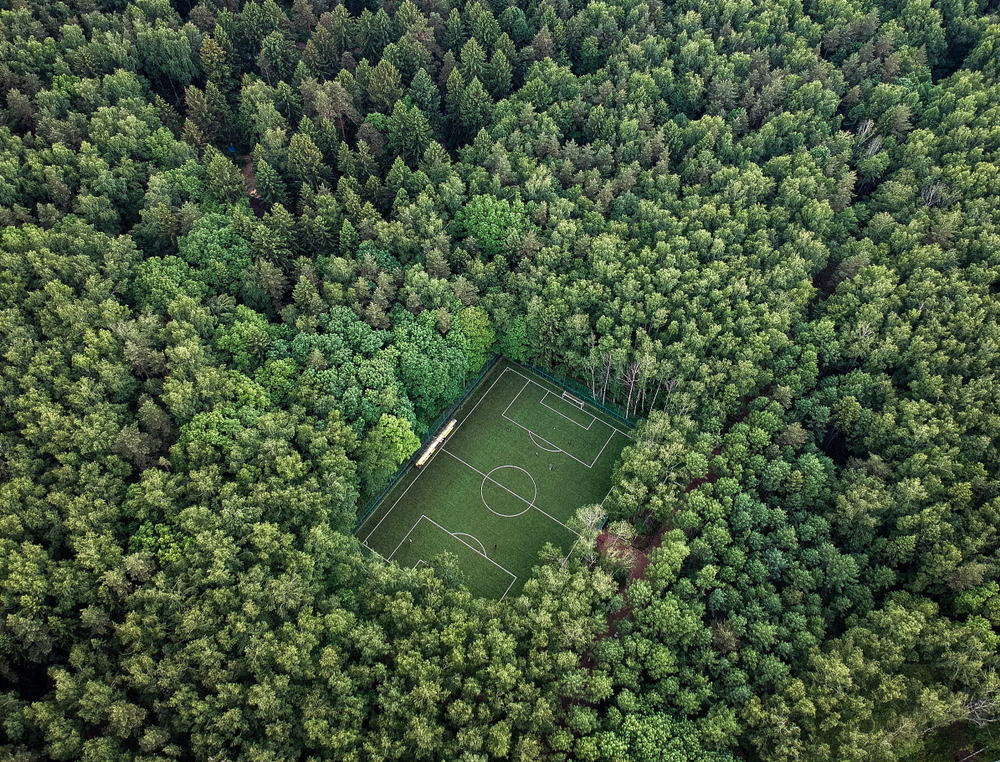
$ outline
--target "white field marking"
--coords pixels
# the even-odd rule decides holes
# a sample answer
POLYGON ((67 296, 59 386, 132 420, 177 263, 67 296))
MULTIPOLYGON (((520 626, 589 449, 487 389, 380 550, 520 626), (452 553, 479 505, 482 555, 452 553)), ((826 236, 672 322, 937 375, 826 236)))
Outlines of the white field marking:
POLYGON ((481 485, 481 501, 488 510, 495 515, 502 518, 513 518, 518 517, 529 511, 533 505, 527 503, 527 507, 518 513, 514 514, 503 514, 493 509, 492 508, 485 499, 484 491, 483 488, 486 482, 491 480, 484 479, 481 485))
POLYGON ((366 548, 374 555, 379 559, 381 559, 385 563, 389 563, 382 554, 372 548, 362 541, 362 545, 366 548))
MULTIPOLYGON (((381 524, 392 512, 405 495, 407 491, 411 488, 425 471, 432 461, 436 458, 438 453, 444 451, 443 447, 435 452, 422 469, 419 469, 417 475, 401 494, 375 526, 364 538, 363 543, 367 546, 367 540, 371 537, 381 524)), ((476 403, 454 428, 453 434, 457 432, 468 418, 472 415, 480 403, 489 395, 493 388, 502 378, 508 369, 505 368, 503 372, 498 376, 476 403)))
MULTIPOLYGON (((446 452, 464 465, 483 476, 485 480, 486 478, 493 482, 499 484, 497 485, 509 492, 523 501, 527 503, 524 498, 508 489, 504 485, 500 484, 494 480, 489 478, 488 474, 485 474, 456 456, 452 453, 445 451, 446 452)), ((533 502, 528 504, 528 509, 533 508, 541 513, 550 519, 561 525, 568 530, 579 536, 579 534, 570 528, 541 509, 536 505, 535 506, 533 502)), ((499 516, 506 517, 502 514, 498 514, 490 509, 494 514, 499 516)), ((500 466, 496 468, 502 468, 506 466, 500 466)), ((524 512, 521 514, 517 514, 517 516, 522 515, 524 512)), ((536 489, 536 497, 537 495, 537 487, 536 489)), ((485 506, 489 509, 489 505, 485 506)))
POLYGON ((559 448, 554 444, 535 432, 513 419, 506 418, 515 425, 525 430, 529 435, 532 440, 540 449, 544 449, 548 452, 562 452, 572 459, 589 469, 591 466, 568 452, 559 448), (538 440, 557 448, 554 450, 550 450, 542 445, 538 444, 538 440))
POLYGON ((564 562, 568 561, 568 560, 572 554, 576 546, 579 542, 581 538, 579 535, 578 538, 574 543, 567 555, 568 556, 565 556, 563 560, 564 562))
MULTIPOLYGON (((578 535, 578 539, 571 548, 570 552, 567 555, 564 559, 564 562, 568 560, 576 546, 582 538, 582 536, 578 535)), ((604 503, 610 495, 613 487, 607 494, 603 500, 601 501, 600 506, 603 507, 604 503)))
MULTIPOLYGON (((495 515, 505 518, 513 518, 524 514, 532 507, 537 496, 537 485, 534 480, 532 475, 525 469, 511 465, 502 465, 494 468, 485 476, 481 485, 481 498, 483 503, 488 510, 495 515), (488 503, 485 498, 484 489, 486 481, 490 481, 502 487, 516 496, 521 497, 505 487, 490 476, 494 472, 503 468, 513 468, 526 474, 532 482, 534 493, 532 498, 525 509, 515 514, 503 514, 493 509, 488 503)), ((523 496, 520 500, 524 501, 523 496)))
POLYGON ((591 469, 597 461, 602 453, 617 431, 616 429, 612 429, 612 433, 601 450, 592 462, 588 464, 567 451, 558 448, 555 450, 550 450, 542 445, 539 445, 537 439, 556 448, 556 445, 530 429, 511 418, 507 418, 513 423, 528 432, 529 436, 536 445, 549 452, 562 452, 575 461, 586 468, 591 469))
MULTIPOLYGON (((554 453, 565 452, 559 448, 553 449, 548 448, 543 445, 538 443, 535 439, 535 435, 533 431, 528 430, 529 437, 532 441, 538 448, 547 452, 554 453)), ((551 444, 550 442, 545 444, 551 444)))
MULTIPOLYGON (((607 444, 609 444, 615 433, 620 433, 626 436, 630 439, 632 438, 629 435, 625 434, 616 428, 608 424, 603 421, 598 421, 603 425, 611 430, 611 435, 602 447, 598 454, 590 464, 586 463, 565 450, 559 450, 572 459, 589 469, 590 469, 595 465, 597 461, 603 453, 604 449, 606 449, 607 444)), ((538 437, 538 439, 554 447, 556 447, 555 443, 550 442, 543 437, 527 427, 515 420, 511 418, 506 415, 507 411, 514 401, 512 400, 505 410, 502 416, 513 423, 515 425, 523 429, 529 433, 529 436, 533 434, 532 441, 535 441, 534 437, 538 437)), ((538 386, 544 391, 548 392, 549 390, 539 384, 538 384, 530 379, 526 379, 526 383, 534 383, 538 386)), ((521 375, 522 378, 527 378, 518 372, 514 371, 510 371, 517 375, 521 375)), ((523 391, 523 387, 521 391, 517 393, 519 394, 515 396, 515 400, 523 391)), ((596 416, 591 416, 597 421, 596 416)), ((505 369, 505 373, 510 369, 505 369)), ((541 445, 538 446, 542 447, 541 445)))
POLYGON ((422 564, 426 564, 426 563, 423 559, 419 559, 416 563, 412 568, 415 570, 422 564))
POLYGON ((451 533, 456 537, 462 536, 471 538, 479 545, 482 550, 476 552, 480 552, 482 556, 487 556, 485 547, 478 538, 471 534, 460 532, 451 533))
MULTIPOLYGON (((532 379, 517 371, 510 368, 505 368, 490 385, 475 404, 466 415, 464 415, 454 429, 453 435, 460 429, 467 419, 471 417, 476 409, 483 400, 490 396, 496 384, 503 379, 504 375, 509 372, 526 380, 525 385, 515 396, 508 405, 502 416, 529 433, 529 435, 535 433, 512 419, 506 417, 506 413, 509 408, 528 384, 531 383, 548 392, 548 389, 532 379)), ((393 511, 408 491, 425 472, 427 467, 440 452, 447 452, 464 464, 481 474, 479 471, 455 456, 443 448, 433 454, 434 455, 400 495, 381 519, 363 539, 362 544, 370 550, 376 552, 368 543, 368 541, 382 523, 393 511)), ((632 435, 622 431, 602 421, 599 421, 604 425, 609 427, 614 431, 622 434, 631 440, 633 439, 632 435)), ((568 453, 564 453, 586 467, 591 468, 593 464, 590 466, 576 458, 568 453)), ((539 437, 542 441, 546 441, 547 444, 554 445, 543 438, 539 437)), ((600 453, 603 453, 603 447, 600 453)))
MULTIPOLYGON (((504 485, 491 478, 486 474, 480 471, 449 451, 444 450, 444 452, 460 462, 461 463, 490 481, 494 482, 498 486, 510 493, 527 504, 529 508, 533 507, 533 503, 526 500, 521 496, 511 490, 504 485)), ((496 468, 502 468, 507 466, 499 466, 496 468)), ((520 468, 516 466, 509 467, 520 468)), ((536 497, 537 495, 537 486, 536 488, 536 497)), ((502 516, 504 514, 496 514, 502 516)), ((534 481, 532 476, 533 484, 534 481)))
MULTIPOLYGON (((425 471, 421 468, 413 480, 404 490, 399 497, 386 512, 384 516, 379 521, 365 537, 364 542, 367 542, 376 531, 381 524, 392 512, 408 491, 425 471)), ((432 457, 428 464, 433 461, 433 457, 432 457)))
POLYGON ((551 520, 559 524, 571 532, 579 537, 579 533, 576 532, 557 519, 556 519, 546 512, 536 506, 531 506, 538 511, 551 520))
MULTIPOLYGON (((564 559, 564 561, 568 561, 568 560, 576 546, 582 538, 582 536, 578 535, 578 539, 571 548, 570 551, 564 559)), ((610 495, 613 488, 613 486, 599 505, 602 507, 610 495)))
POLYGON ((406 541, 410 535, 414 530, 420 522, 421 519, 426 517, 422 516, 416 521, 411 528, 402 539, 390 555, 385 559, 388 561, 392 559, 392 557, 406 541))
POLYGON ((507 589, 501 598, 500 601, 502 601, 506 596, 509 592, 511 588, 516 581, 516 576, 511 582, 507 589))
POLYGON ((554 393, 550 392, 546 390, 546 391, 539 403, 541 405, 586 431, 589 431, 595 420, 597 420, 593 414, 588 413, 581 408, 581 411, 585 413, 585 415, 590 415, 592 419, 590 423, 585 427, 581 424, 565 415, 549 405, 545 401, 546 397, 551 394, 554 396, 554 393))
MULTIPOLYGON (((420 517, 407 534, 407 536, 414 530, 421 520, 426 520, 475 552, 480 554, 488 561, 512 577, 512 581, 508 586, 500 600, 502 601, 517 579, 517 575, 514 574, 500 564, 490 558, 459 538, 456 533, 451 533, 439 524, 424 515, 420 517)), ((421 558, 413 568, 416 569, 418 565, 424 561, 421 558)), ((473 538, 478 542, 482 545, 482 544, 477 538, 473 538)), ((392 552, 394 556, 396 551, 392 552)), ((404 536, 404 541, 407 539, 404 536)), ((395 549, 398 550, 399 546, 395 549)))
MULTIPOLYGON (((421 519, 425 519, 440 529, 471 549, 478 554, 477 550, 454 534, 450 532, 439 524, 422 514, 421 519)), ((488 561, 502 570, 513 578, 515 582, 518 576, 514 574, 497 562, 487 556, 480 554, 488 561)))
MULTIPOLYGON (((568 560, 576 546, 582 538, 582 536, 578 534, 578 538, 565 558, 564 561, 568 560)), ((613 490, 613 486, 599 505, 602 507, 613 490)))
MULTIPOLYGON (((524 386, 519 391, 509 403, 503 412, 501 417, 507 418, 507 412, 517 399, 530 382, 530 379, 526 379, 524 386)), ((506 368, 504 372, 508 372, 506 368)), ((515 371, 516 375, 520 375, 522 374, 517 374, 515 371)), ((522 378, 526 378, 523 375, 522 378)))
POLYGON ((581 535, 568 527, 564 524, 545 512, 535 506, 534 508, 550 519, 561 525, 572 533, 577 535, 577 539, 574 543, 569 552, 564 558, 564 562, 568 560, 576 546, 582 537, 581 535))
MULTIPOLYGON (((517 371, 509 368, 506 368, 503 373, 510 372, 523 378, 529 383, 534 384, 545 391, 551 391, 545 387, 545 386, 517 371)), ((614 426, 605 422, 605 421, 598 419, 600 423, 618 432, 631 439, 633 438, 629 433, 619 430, 614 426)))
POLYGON ((591 464, 591 468, 594 465, 603 453, 603 452, 606 447, 610 442, 617 430, 613 430, 611 435, 599 452, 591 464))

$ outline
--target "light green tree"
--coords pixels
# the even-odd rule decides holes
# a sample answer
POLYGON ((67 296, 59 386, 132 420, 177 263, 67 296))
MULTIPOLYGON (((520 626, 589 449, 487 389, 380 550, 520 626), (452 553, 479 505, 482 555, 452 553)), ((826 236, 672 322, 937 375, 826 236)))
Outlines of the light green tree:
POLYGON ((419 448, 420 442, 413 432, 412 425, 409 421, 390 414, 384 413, 366 435, 360 446, 359 472, 365 491, 371 495, 377 494, 388 482, 399 466, 419 448))

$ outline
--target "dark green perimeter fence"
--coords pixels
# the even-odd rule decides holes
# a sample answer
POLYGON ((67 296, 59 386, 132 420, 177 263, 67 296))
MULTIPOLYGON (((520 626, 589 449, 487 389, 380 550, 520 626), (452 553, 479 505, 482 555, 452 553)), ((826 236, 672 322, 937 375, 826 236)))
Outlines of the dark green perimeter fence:
MULTIPOLYGON (((466 381, 465 391, 459 399, 447 407, 430 426, 427 432, 421 440, 421 445, 411 457, 403 463, 383 491, 369 501, 355 524, 354 532, 360 527, 373 511, 410 469, 422 453, 424 447, 461 406, 482 380, 503 356, 499 354, 493 354, 481 371, 466 381)), ((590 389, 584 384, 566 375, 561 382, 543 370, 531 365, 515 361, 510 361, 542 377, 551 383, 565 389, 599 410, 632 429, 637 428, 637 423, 630 420, 621 414, 621 406, 616 405, 617 410, 599 402, 590 393, 590 389)))
POLYGON ((639 421, 632 421, 621 414, 622 407, 616 404, 613 408, 596 400, 591 394, 588 386, 564 374, 562 382, 540 368, 524 363, 516 363, 522 367, 544 378, 550 382, 570 392, 584 401, 630 428, 636 429, 639 421))

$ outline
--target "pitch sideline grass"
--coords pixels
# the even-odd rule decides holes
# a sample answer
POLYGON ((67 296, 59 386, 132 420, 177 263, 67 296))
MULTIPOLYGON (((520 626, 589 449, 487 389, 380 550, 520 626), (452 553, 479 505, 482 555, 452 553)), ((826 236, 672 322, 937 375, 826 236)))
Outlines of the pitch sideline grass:
POLYGON ((366 546, 390 560, 410 569, 446 550, 456 553, 473 594, 499 598, 520 592, 546 541, 569 554, 578 536, 565 525, 581 505, 603 502, 610 489, 612 468, 630 436, 590 406, 581 408, 562 398, 561 389, 504 359, 500 361, 454 415, 459 423, 449 439, 421 469, 411 469, 363 523, 356 534, 366 546))

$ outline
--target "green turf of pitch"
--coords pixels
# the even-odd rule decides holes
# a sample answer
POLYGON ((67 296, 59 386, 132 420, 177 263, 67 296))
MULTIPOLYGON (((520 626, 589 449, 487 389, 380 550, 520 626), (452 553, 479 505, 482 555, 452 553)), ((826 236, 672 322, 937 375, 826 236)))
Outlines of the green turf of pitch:
POLYGON ((457 556, 459 565, 466 574, 468 586, 474 594, 499 598, 517 581, 515 576, 485 556, 478 545, 469 545, 476 541, 471 538, 449 533, 424 515, 416 522, 393 557, 393 561, 403 567, 416 568, 446 550, 457 556))
POLYGON ((510 362, 500 361, 454 416, 459 422, 456 430, 423 469, 411 469, 360 527, 357 535, 369 548, 406 568, 429 562, 444 550, 456 553, 472 593, 499 598, 521 590, 546 542, 569 554, 578 536, 565 525, 581 505, 603 502, 609 490, 613 465, 630 437, 588 405, 584 409, 562 398, 562 390, 510 362))

